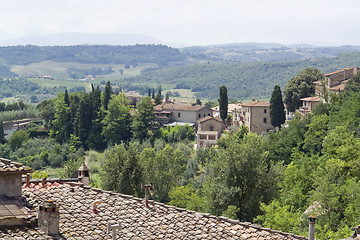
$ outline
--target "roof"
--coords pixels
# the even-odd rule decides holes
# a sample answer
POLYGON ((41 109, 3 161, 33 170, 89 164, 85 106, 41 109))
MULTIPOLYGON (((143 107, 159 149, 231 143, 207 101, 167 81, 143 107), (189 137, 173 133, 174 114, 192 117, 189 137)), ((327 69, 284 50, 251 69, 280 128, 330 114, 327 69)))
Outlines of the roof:
MULTIPOLYGON (((203 105, 199 105, 180 103, 166 103, 164 104, 158 105, 153 108, 157 111, 168 110, 186 111, 196 111, 200 110, 204 108, 209 108, 203 105)), ((210 108, 209 109, 210 111, 210 108)))
POLYGON ((201 123, 205 122, 209 120, 213 120, 223 123, 219 117, 205 116, 207 117, 204 117, 198 120, 199 123, 201 123))
POLYGON ((299 99, 302 101, 315 102, 320 102, 321 100, 321 98, 317 96, 318 97, 311 97, 303 98, 299 99))
MULTIPOLYGON (((229 113, 236 109, 237 108, 241 107, 242 103, 232 103, 228 104, 228 111, 229 113)), ((215 110, 213 111, 219 111, 219 106, 217 106, 211 109, 215 110)))
POLYGON ((339 84, 331 87, 328 89, 335 91, 343 91, 347 82, 348 82, 348 80, 344 80, 346 81, 343 81, 339 84))
POLYGON ((16 173, 23 174, 27 173, 32 172, 32 169, 29 167, 23 166, 23 164, 21 163, 15 162, 4 158, 0 158, 0 173, 16 173))
POLYGON ((0 195, 0 226, 4 225, 8 225, 9 223, 12 225, 20 225, 29 224, 35 221, 36 217, 33 210, 27 206, 28 204, 23 197, 8 197, 4 195, 0 195))
POLYGON ((344 69, 343 69, 333 72, 325 74, 324 75, 325 77, 329 77, 329 76, 341 73, 345 71, 353 70, 355 68, 351 67, 349 67, 344 69))
MULTIPOLYGON (((268 229, 249 223, 244 223, 226 218, 196 212, 171 206, 156 202, 150 201, 150 208, 145 208, 144 199, 83 186, 74 183, 48 182, 43 189, 40 184, 31 183, 29 187, 23 187, 23 194, 34 207, 38 207, 41 202, 53 199, 55 203, 60 205, 59 239, 111 239, 111 235, 107 231, 107 224, 121 223, 117 235, 117 239, 265 239, 307 239, 303 237, 268 229), (97 214, 91 211, 95 200, 100 201, 97 210, 97 214)), ((32 227, 0 228, 0 239, 6 239, 43 239, 47 238, 36 226, 32 227)))
POLYGON ((197 134, 198 135, 202 134, 207 135, 218 135, 219 134, 218 131, 198 131, 197 134))
POLYGON ((243 107, 269 107, 270 105, 270 103, 268 102, 256 100, 254 101, 253 101, 246 103, 242 104, 243 107))

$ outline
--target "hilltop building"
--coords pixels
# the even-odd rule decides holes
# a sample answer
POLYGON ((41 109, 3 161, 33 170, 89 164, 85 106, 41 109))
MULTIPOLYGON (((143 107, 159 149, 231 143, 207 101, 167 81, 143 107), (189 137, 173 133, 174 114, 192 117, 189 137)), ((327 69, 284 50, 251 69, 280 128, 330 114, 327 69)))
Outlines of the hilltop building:
POLYGON ((154 107, 155 111, 155 115, 158 122, 162 125, 172 123, 179 123, 184 124, 189 123, 190 125, 194 125, 200 119, 207 116, 212 116, 213 112, 211 108, 201 105, 181 103, 164 103, 154 107))

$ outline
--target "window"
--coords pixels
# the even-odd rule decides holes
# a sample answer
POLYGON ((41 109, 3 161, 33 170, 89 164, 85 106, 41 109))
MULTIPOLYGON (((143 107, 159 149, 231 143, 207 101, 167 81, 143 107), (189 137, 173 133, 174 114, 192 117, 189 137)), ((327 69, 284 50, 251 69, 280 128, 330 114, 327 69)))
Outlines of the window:
POLYGON ((211 116, 209 112, 208 115, 209 116, 211 116))
POLYGON ((200 135, 200 139, 202 140, 206 140, 206 135, 200 135))
POLYGON ((201 114, 198 114, 198 117, 201 118, 201 114))
POLYGON ((245 116, 245 110, 243 113, 243 116, 245 116))
POLYGON ((206 114, 204 112, 204 117, 206 117, 206 114))
POLYGON ((214 135, 208 135, 208 139, 211 140, 216 140, 216 136, 214 135))
POLYGON ((267 111, 267 109, 264 109, 264 113, 268 112, 267 111))
POLYGON ((178 117, 181 117, 181 115, 182 114, 178 113, 178 117))
POLYGON ((263 123, 267 123, 267 118, 264 118, 263 121, 263 123))
POLYGON ((214 131, 214 127, 212 126, 210 126, 210 131, 214 131))

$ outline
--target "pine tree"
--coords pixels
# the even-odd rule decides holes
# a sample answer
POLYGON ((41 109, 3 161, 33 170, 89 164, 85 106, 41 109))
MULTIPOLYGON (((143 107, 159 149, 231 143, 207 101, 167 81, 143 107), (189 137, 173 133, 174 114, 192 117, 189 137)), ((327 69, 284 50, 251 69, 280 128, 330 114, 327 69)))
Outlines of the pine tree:
POLYGON ((226 86, 222 86, 220 87, 219 100, 219 106, 220 116, 224 123, 227 117, 228 107, 228 101, 227 90, 226 86))
POLYGON ((280 86, 276 85, 274 88, 270 101, 270 112, 271 124, 275 127, 279 127, 280 129, 281 125, 285 122, 285 117, 284 104, 282 99, 282 95, 281 91, 280 86))

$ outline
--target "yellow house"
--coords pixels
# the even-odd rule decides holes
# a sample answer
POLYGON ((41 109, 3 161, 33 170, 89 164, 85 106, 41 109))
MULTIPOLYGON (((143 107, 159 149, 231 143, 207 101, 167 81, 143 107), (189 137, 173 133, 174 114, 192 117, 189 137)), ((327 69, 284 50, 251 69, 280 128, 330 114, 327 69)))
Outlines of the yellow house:
POLYGON ((271 124, 270 113, 270 103, 264 101, 254 100, 247 103, 243 103, 237 108, 235 108, 232 112, 233 121, 233 125, 239 126, 244 125, 252 132, 260 133, 275 129, 271 124))

